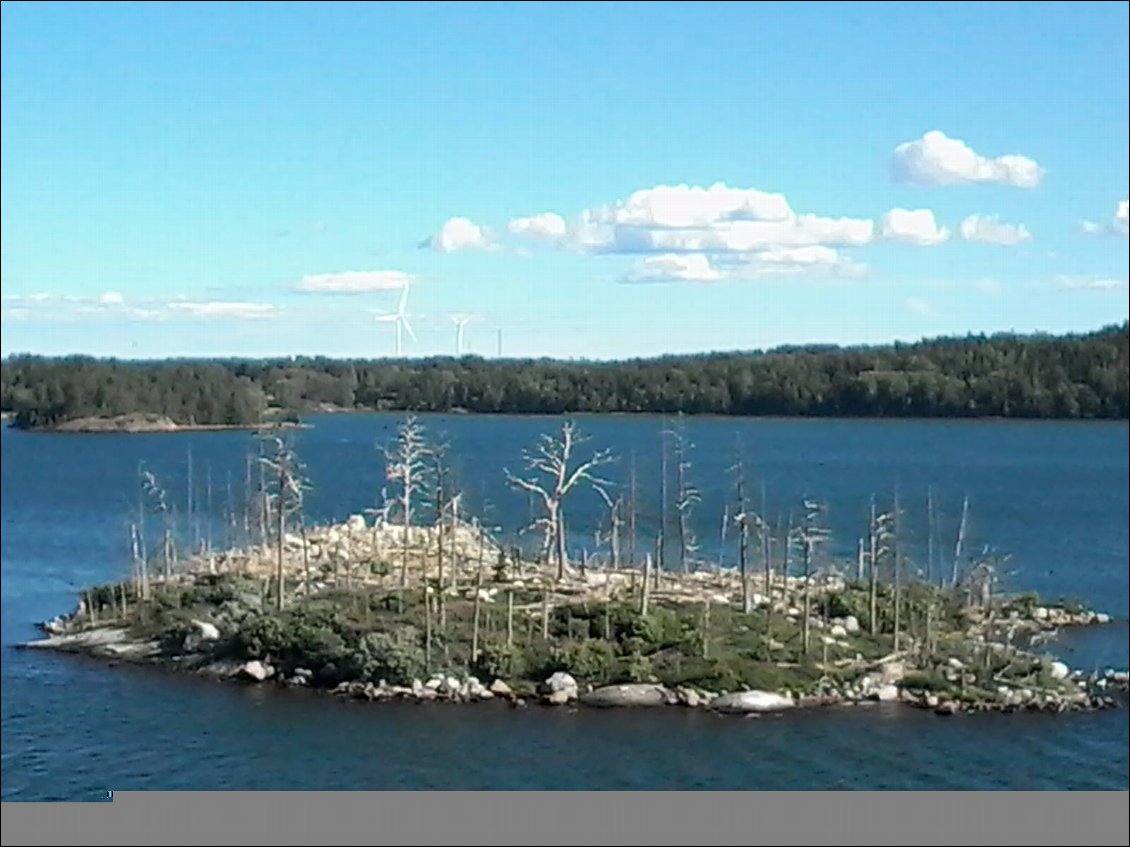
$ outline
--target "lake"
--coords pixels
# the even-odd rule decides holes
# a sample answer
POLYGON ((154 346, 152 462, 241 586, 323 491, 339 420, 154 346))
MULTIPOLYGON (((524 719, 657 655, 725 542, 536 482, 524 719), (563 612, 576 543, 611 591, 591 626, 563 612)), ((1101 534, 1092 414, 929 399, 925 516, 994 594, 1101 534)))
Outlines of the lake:
MULTIPOLYGON (((3 429, 0 436, 2 604, 2 778, 4 800, 100 799, 108 790, 663 789, 742 790, 1127 789, 1130 739, 1126 709, 1082 714, 937 717, 928 712, 882 705, 741 720, 676 709, 642 713, 532 709, 514 711, 492 704, 455 708, 345 702, 311 692, 256 689, 12 648, 38 635, 34 623, 74 608, 76 590, 126 573, 128 523, 137 500, 138 465, 151 468, 183 510, 190 462, 199 535, 220 543, 231 533, 230 504, 241 502, 251 434, 232 432, 137 435, 45 435, 3 429)), ((1128 665, 1128 428, 1126 422, 895 421, 690 418, 684 422, 689 477, 702 495, 692 517, 702 561, 733 561, 732 536, 721 545, 722 512, 733 505, 735 456, 743 454, 754 501, 774 523, 801 515, 803 498, 823 501, 835 540, 828 552, 851 559, 873 496, 884 509, 898 493, 913 559, 935 576, 948 570, 965 496, 970 504, 969 545, 1009 555, 1009 587, 1074 598, 1116 617, 1115 623, 1062 637, 1051 649, 1082 670, 1128 665), (928 562, 927 492, 937 511, 936 561, 928 562)), ((529 498, 507 486, 504 470, 523 471, 522 450, 561 426, 558 417, 421 416, 428 432, 443 440, 470 510, 517 544, 531 515, 529 498)), ((312 485, 306 506, 311 520, 341 519, 374 506, 385 484, 379 447, 393 438, 402 414, 317 415, 294 439, 312 485)), ((670 422, 654 417, 578 416, 577 424, 590 438, 578 455, 607 447, 618 459, 601 472, 623 491, 634 467, 642 549, 650 546, 656 523, 661 432, 670 422)), ((595 530, 605 514, 598 496, 580 490, 567 508, 572 551, 604 552, 595 530)))

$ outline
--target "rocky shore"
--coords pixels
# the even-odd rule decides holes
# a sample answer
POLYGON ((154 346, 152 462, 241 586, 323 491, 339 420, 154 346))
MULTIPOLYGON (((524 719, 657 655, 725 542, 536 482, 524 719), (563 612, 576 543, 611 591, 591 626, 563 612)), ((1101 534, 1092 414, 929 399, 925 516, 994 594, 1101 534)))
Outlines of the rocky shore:
POLYGON ((87 417, 71 419, 51 426, 31 428, 35 432, 96 434, 105 433, 166 433, 216 431, 309 428, 309 425, 289 421, 267 422, 260 424, 232 425, 222 424, 192 424, 178 423, 168 416, 144 413, 130 413, 111 417, 87 417))

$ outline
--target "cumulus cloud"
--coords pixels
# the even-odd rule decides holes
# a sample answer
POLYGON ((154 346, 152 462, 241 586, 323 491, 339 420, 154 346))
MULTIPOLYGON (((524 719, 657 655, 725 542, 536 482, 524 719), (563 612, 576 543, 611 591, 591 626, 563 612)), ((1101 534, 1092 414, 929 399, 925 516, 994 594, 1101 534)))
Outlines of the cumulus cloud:
POLYGON ((296 292, 308 293, 358 294, 381 291, 398 290, 415 280, 412 275, 399 271, 385 270, 383 271, 356 271, 311 275, 306 276, 292 287, 296 292))
POLYGON ((515 235, 552 240, 563 239, 567 234, 567 225, 564 219, 560 215, 549 212, 527 217, 521 217, 511 220, 508 225, 509 231, 515 235))
POLYGON ((749 280, 798 275, 818 275, 859 276, 866 272, 866 266, 855 262, 832 248, 821 246, 771 248, 748 254, 670 253, 648 256, 637 261, 621 281, 632 283, 657 282, 677 282, 706 283, 727 280, 749 280))
POLYGON ((1130 233, 1130 202, 1123 200, 1118 203, 1114 216, 1109 222, 1102 224, 1084 220, 1081 225, 1084 231, 1093 234, 1108 234, 1126 236, 1130 233))
POLYGON ((708 257, 703 254, 665 254, 645 257, 637 262, 624 277, 622 281, 629 283, 681 282, 715 282, 723 279, 723 273, 712 265, 708 257))
POLYGON ((492 248, 492 242, 486 230, 465 217, 454 217, 444 223, 439 232, 422 242, 420 246, 447 253, 463 250, 480 249, 488 249, 492 248))
POLYGON ((140 321, 154 321, 161 320, 166 317, 166 313, 156 309, 134 308, 129 311, 129 316, 140 321))
POLYGON ((950 237, 950 232, 947 228, 938 226, 932 211, 927 209, 909 210, 899 208, 890 210, 880 221, 880 230, 882 238, 921 246, 934 246, 944 242, 950 237))
POLYGON ((624 200, 590 210, 589 217, 594 223, 646 228, 689 229, 707 227, 722 221, 786 221, 794 215, 783 194, 763 192, 755 189, 730 188, 721 182, 707 188, 684 185, 663 185, 637 191, 624 200))
POLYGON ((1023 155, 1011 154, 988 158, 977 153, 961 140, 947 137, 944 133, 935 130, 925 133, 920 139, 900 144, 895 148, 892 158, 892 171, 896 180, 919 185, 942 186, 992 183, 1030 189, 1038 186, 1044 174, 1044 169, 1035 161, 1023 155))
POLYGON ((124 299, 123 295, 115 291, 107 291, 101 295, 98 302, 105 306, 120 305, 124 303, 124 299))
POLYGON ((979 214, 972 214, 963 220, 960 225, 960 231, 963 238, 968 241, 985 243, 1004 246, 1014 246, 1031 240, 1032 236, 1023 224, 1015 225, 1000 223, 998 216, 983 216, 979 214))
POLYGON ((167 304, 169 309, 196 317, 230 318, 244 320, 258 320, 276 318, 279 314, 279 309, 272 304, 248 302, 225 301, 196 302, 192 301, 178 301, 167 304))

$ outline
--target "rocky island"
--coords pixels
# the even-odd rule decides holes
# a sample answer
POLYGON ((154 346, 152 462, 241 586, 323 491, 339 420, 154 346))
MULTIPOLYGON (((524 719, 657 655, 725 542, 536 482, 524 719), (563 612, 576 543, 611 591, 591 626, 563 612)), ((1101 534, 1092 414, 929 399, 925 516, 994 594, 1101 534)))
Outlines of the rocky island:
POLYGON ((600 707, 677 705, 729 713, 761 713, 793 708, 893 701, 947 715, 972 711, 1063 711, 1117 707, 1128 677, 1115 670, 1086 675, 1035 651, 1042 638, 1063 627, 1108 624, 1110 617, 1078 608, 1041 604, 1031 595, 970 605, 958 592, 917 585, 905 597, 906 628, 896 646, 889 585, 876 591, 881 619, 870 625, 870 586, 830 574, 809 578, 772 574, 743 602, 739 575, 723 571, 671 574, 620 568, 569 568, 560 580, 552 568, 511 555, 473 524, 410 528, 405 548, 402 527, 369 523, 356 514, 346 524, 320 527, 283 539, 283 575, 293 585, 281 610, 277 603, 277 548, 238 549, 189 562, 167 577, 105 585, 85 592, 75 613, 43 624, 48 638, 25 645, 161 666, 232 680, 318 688, 358 699, 466 702, 502 699, 516 706, 535 703, 600 707), (406 552, 408 580, 398 579, 406 552))
MULTIPOLYGON (((903 534, 903 508, 873 512, 853 562, 822 554, 828 539, 818 502, 804 500, 804 517, 782 537, 783 559, 772 554, 769 527, 750 507, 741 462, 735 466, 739 562, 733 568, 691 557, 685 509, 678 514, 681 562, 663 563, 662 549, 638 555, 632 514, 596 471, 612 457, 602 451, 579 461, 581 437, 570 422, 529 452, 525 475, 506 473, 513 487, 541 498, 543 542, 534 554, 507 544, 465 513, 440 449, 429 446, 421 425, 408 417, 386 455, 388 482, 382 506, 338 524, 308 525, 304 517, 302 467, 285 434, 259 434, 260 492, 243 516, 245 543, 180 553, 168 497, 152 473, 142 473, 142 501, 151 505, 131 528, 133 558, 128 578, 84 591, 74 613, 42 624, 47 638, 24 645, 139 663, 253 683, 316 688, 357 699, 463 702, 504 699, 513 705, 679 706, 746 715, 802 707, 894 702, 950 715, 978 711, 1078 711, 1123 706, 1128 675, 1116 669, 1083 673, 1044 653, 1042 647, 1065 627, 1111 625, 1108 614, 1003 591, 997 558, 967 552, 965 511, 950 572, 913 566, 903 534), (596 489, 608 505, 608 555, 571 557, 565 542, 564 513, 568 496, 580 484, 596 489)), ((695 502, 681 482, 675 502, 695 502)))

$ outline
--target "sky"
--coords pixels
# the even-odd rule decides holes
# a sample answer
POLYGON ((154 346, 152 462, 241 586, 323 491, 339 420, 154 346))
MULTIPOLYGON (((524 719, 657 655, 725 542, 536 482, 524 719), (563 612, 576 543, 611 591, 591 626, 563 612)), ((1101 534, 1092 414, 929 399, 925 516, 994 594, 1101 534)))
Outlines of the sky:
POLYGON ((2 3, 0 50, 0 353, 81 354, 122 357, 327 355, 378 358, 396 354, 396 313, 404 300, 401 356, 451 355, 457 351, 456 315, 464 319, 462 354, 607 359, 816 343, 867 344, 971 333, 1088 331, 1127 319, 1130 60, 1129 3, 1108 3, 143 3, 2 3))

